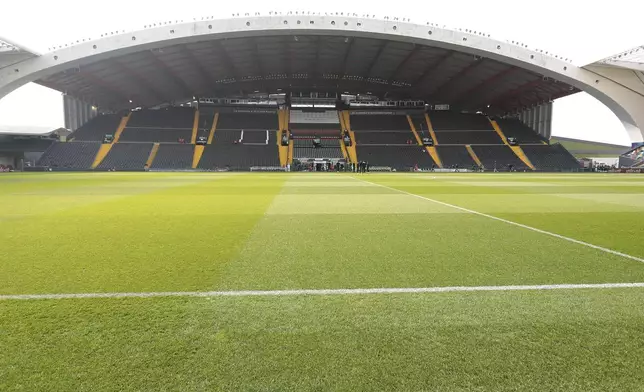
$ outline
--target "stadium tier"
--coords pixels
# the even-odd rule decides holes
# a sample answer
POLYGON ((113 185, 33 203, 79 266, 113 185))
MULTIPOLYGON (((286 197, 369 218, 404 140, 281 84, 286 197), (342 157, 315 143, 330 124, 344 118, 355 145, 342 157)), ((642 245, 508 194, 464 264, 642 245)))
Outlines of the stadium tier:
POLYGON ((153 147, 153 143, 118 143, 113 145, 111 149, 107 155, 97 167, 98 170, 136 171, 142 171, 149 157, 153 147))
POLYGON ((192 168, 194 151, 195 145, 186 144, 160 144, 159 148, 151 166, 152 169, 163 170, 187 170, 192 168))
POLYGON ((523 151, 530 160, 537 170, 544 171, 574 171, 580 169, 580 165, 578 160, 560 144, 555 144, 551 145, 527 145, 522 147, 523 151))
POLYGON ((436 148, 442 162, 444 168, 450 168, 455 167, 464 168, 470 168, 477 165, 468 151, 465 146, 437 146, 436 148))
POLYGON ((407 146, 384 146, 358 145, 358 156, 360 161, 368 162, 371 167, 389 167, 398 171, 409 171, 416 166, 420 169, 429 169, 436 165, 432 159, 422 146, 415 145, 407 146))
POLYGON ((37 163, 38 166, 48 167, 57 170, 86 170, 90 169, 101 145, 99 142, 65 142, 67 143, 56 142, 50 148, 45 151, 37 163))
POLYGON ((341 147, 343 121, 341 112, 333 110, 291 110, 288 123, 292 149, 280 157, 276 137, 280 119, 276 110, 243 110, 227 108, 207 108, 197 113, 195 109, 182 107, 157 110, 139 110, 126 117, 114 114, 101 115, 91 120, 72 135, 74 143, 58 143, 44 154, 38 164, 62 170, 86 170, 97 164, 96 170, 142 170, 147 161, 154 170, 211 170, 215 169, 248 170, 254 166, 277 168, 295 159, 343 159, 369 161, 372 166, 381 166, 399 170, 439 167, 432 156, 445 168, 476 168, 480 166, 486 170, 531 170, 529 163, 538 171, 567 171, 580 169, 577 160, 560 145, 548 145, 540 135, 517 119, 497 119, 498 130, 486 116, 445 111, 410 111, 409 116, 398 112, 383 112, 349 111, 347 126, 354 138, 355 146, 341 147), (115 143, 104 158, 97 156, 98 148, 106 135, 114 135, 115 143), (429 152, 417 142, 425 138, 434 141, 436 149, 429 152), (515 138, 519 147, 510 148, 506 143, 507 138, 515 138), (198 139, 200 145, 211 139, 202 152, 194 150, 198 139), (315 136, 321 140, 318 146, 312 145, 315 136), (160 145, 151 155, 153 143, 160 145))

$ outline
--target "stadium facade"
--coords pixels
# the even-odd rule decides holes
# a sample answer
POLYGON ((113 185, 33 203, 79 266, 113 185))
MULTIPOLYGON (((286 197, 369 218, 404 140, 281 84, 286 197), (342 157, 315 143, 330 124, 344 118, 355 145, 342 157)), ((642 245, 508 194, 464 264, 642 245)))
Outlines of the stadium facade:
MULTIPOLYGON (((211 141, 199 124, 217 124, 216 113, 208 117, 207 110, 193 111, 200 103, 230 104, 238 99, 278 96, 286 97, 272 101, 283 108, 292 106, 291 97, 310 98, 319 104, 326 99, 346 103, 347 113, 338 108, 337 120, 298 114, 308 130, 325 128, 324 124, 334 123, 337 133, 348 131, 353 117, 358 131, 414 131, 410 141, 422 143, 417 131, 433 131, 431 115, 419 123, 418 113, 406 106, 421 102, 425 111, 435 108, 465 115, 448 119, 437 113, 440 138, 432 132, 430 144, 459 146, 509 144, 496 119, 514 117, 537 133, 541 140, 511 123, 508 128, 529 143, 546 143, 550 136, 552 101, 584 90, 608 106, 622 122, 634 143, 641 142, 644 129, 644 76, 629 52, 585 67, 577 67, 567 60, 516 42, 499 42, 480 32, 469 30, 452 30, 432 24, 420 25, 396 18, 379 19, 354 15, 290 13, 286 15, 244 15, 222 20, 204 18, 188 22, 170 21, 148 25, 143 30, 131 32, 115 31, 103 34, 97 39, 82 39, 41 54, 7 42, 0 53, 0 97, 31 81, 64 92, 66 127, 83 135, 91 134, 91 142, 99 141, 104 135, 124 132, 133 110, 190 105, 193 112, 177 111, 179 118, 169 118, 165 115, 136 114, 127 134, 131 141, 154 143, 189 140, 194 145, 200 131, 211 141), (409 124, 406 128, 401 118, 384 120, 390 127, 382 127, 379 120, 354 116, 348 97, 366 97, 388 105, 393 102, 392 115, 406 115, 409 124), (161 137, 144 130, 152 128, 170 128, 173 121, 179 129, 193 128, 190 135, 161 137), (88 131, 87 127, 98 114, 127 113, 127 116, 100 120, 98 128, 88 131), (497 131, 498 137, 458 134, 440 133, 447 131, 497 131), (465 114, 484 116, 490 121, 485 123, 465 114), (191 116, 195 117, 192 125, 180 120, 191 116)), ((265 144, 270 142, 269 129, 293 138, 289 124, 296 123, 288 110, 279 114, 275 111, 273 119, 240 120, 239 124, 229 124, 229 130, 266 130, 265 144)), ((360 144, 397 145, 408 136, 363 138, 360 144)), ((523 164, 535 169, 521 153, 514 151, 523 164)), ((474 151, 469 151, 474 164, 482 166, 474 151)), ((439 156, 432 156, 433 165, 442 166, 439 156)), ((139 145, 141 157, 152 153, 139 145)), ((294 157, 279 157, 282 165, 294 157)), ((233 118, 224 109, 221 119, 233 118)), ((243 141, 243 133, 229 139, 243 141)), ((484 154, 496 159, 495 151, 484 154)), ((351 152, 342 150, 346 159, 351 152)))

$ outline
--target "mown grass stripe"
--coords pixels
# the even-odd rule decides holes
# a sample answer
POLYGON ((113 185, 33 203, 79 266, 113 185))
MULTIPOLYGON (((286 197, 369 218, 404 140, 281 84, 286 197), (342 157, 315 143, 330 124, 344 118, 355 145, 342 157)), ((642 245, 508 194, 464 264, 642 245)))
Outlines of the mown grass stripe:
POLYGON ((85 293, 50 294, 30 294, 0 295, 0 300, 33 300, 56 299, 122 298, 184 297, 237 297, 260 296, 308 296, 387 294, 441 293, 452 292, 515 291, 558 290, 593 289, 640 288, 644 288, 644 283, 602 283, 600 284, 559 284, 525 285, 487 286, 460 286, 405 288, 367 288, 345 289, 305 289, 283 290, 251 290, 229 291, 202 291, 147 292, 85 293))
POLYGON ((537 228, 484 213, 462 207, 426 197, 395 188, 380 184, 354 177, 350 177, 358 181, 370 184, 387 189, 396 191, 401 193, 455 209, 472 214, 484 217, 519 227, 539 233, 591 248, 607 253, 644 263, 644 259, 631 255, 593 244, 537 228))

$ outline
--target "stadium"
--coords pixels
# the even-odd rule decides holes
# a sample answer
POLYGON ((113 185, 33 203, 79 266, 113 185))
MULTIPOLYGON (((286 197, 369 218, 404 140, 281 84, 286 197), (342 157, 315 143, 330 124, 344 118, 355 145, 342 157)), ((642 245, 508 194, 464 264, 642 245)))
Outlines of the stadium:
POLYGON ((641 244, 644 183, 644 70, 638 48, 579 68, 564 58, 514 42, 498 41, 481 32, 357 14, 292 12, 282 15, 238 14, 226 19, 205 18, 155 23, 137 31, 113 31, 39 53, 9 41, 0 44, 0 98, 31 81, 64 93, 65 128, 34 134, 0 132, 0 163, 9 173, 0 174, 0 348, 0 390, 182 390, 495 390, 639 391, 644 383, 644 248, 641 244), (553 101, 584 91, 605 104, 621 121, 632 143, 632 148, 552 138, 553 101), (580 157, 618 156, 620 165, 596 174, 580 157))

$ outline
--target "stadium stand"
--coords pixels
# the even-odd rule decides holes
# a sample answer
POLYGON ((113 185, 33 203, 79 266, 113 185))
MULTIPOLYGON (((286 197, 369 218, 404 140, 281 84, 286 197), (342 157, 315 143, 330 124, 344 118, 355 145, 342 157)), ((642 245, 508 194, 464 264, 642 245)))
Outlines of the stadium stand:
POLYGON ((114 169, 122 171, 143 171, 147 160, 153 147, 153 143, 116 143, 105 158, 97 167, 98 170, 107 170, 114 169))
POLYGON ((560 144, 556 143, 551 145, 528 145, 522 146, 523 151, 537 170, 544 171, 575 171, 580 170, 581 166, 578 160, 560 144))
POLYGON ((121 116, 116 114, 106 114, 104 115, 100 115, 94 118, 79 128, 69 136, 69 140, 80 141, 102 141, 105 134, 110 134, 114 135, 118 127, 121 120, 121 116))
POLYGON ((194 120, 194 109, 181 107, 173 107, 169 108, 156 110, 146 110, 134 111, 128 123, 127 128, 154 128, 163 129, 167 128, 174 129, 192 129, 194 120))
POLYGON ((290 113, 290 117, 289 128, 295 136, 310 136, 314 135, 323 136, 335 136, 339 135, 341 131, 341 127, 337 111, 312 111, 292 110, 290 113))
POLYGON ((46 150, 38 161, 36 166, 45 166, 54 169, 79 170, 86 170, 90 169, 96 155, 101 145, 101 142, 55 142, 51 147, 46 150))
POLYGON ((380 114, 376 115, 351 113, 350 118, 351 129, 354 131, 397 131, 406 130, 411 132, 409 124, 406 115, 394 114, 380 114))
POLYGON ((498 146, 472 146, 472 148, 481 162, 485 170, 510 171, 510 165, 512 165, 513 169, 519 171, 526 169, 525 165, 509 147, 505 145, 498 146))
POLYGON ((435 131, 482 130, 494 131, 494 130, 487 117, 478 114, 458 113, 446 111, 434 111, 430 113, 432 124, 435 131))
POLYGON ((360 144, 375 145, 400 145, 413 144, 418 145, 412 132, 410 131, 355 131, 356 143, 360 144))
MULTIPOLYGON (((206 146, 197 166, 198 169, 207 170, 248 170, 252 167, 280 167, 275 131, 270 131, 268 144, 252 144, 234 143, 241 138, 241 131, 222 131, 218 129, 215 135, 213 144, 206 146)), ((265 137, 266 132, 257 132, 265 137)))
POLYGON ((274 131, 242 131, 244 132, 240 135, 242 144, 268 144, 268 140, 270 139, 270 133, 274 133, 274 131))
POLYGON ((420 169, 429 169, 436 164, 422 147, 417 145, 403 146, 386 146, 358 145, 357 149, 359 160, 368 162, 371 167, 389 167, 398 171, 409 171, 417 165, 420 169))
POLYGON ((180 170, 191 169, 194 151, 194 145, 176 144, 161 144, 154 160, 151 166, 152 169, 167 170, 180 170))
POLYGON ((470 168, 476 165, 465 146, 443 146, 439 145, 436 148, 442 162, 444 168, 451 168, 456 167, 465 168, 470 168))
POLYGON ((531 128, 517 119, 500 119, 496 121, 506 137, 513 137, 517 139, 518 144, 543 144, 544 140, 542 137, 531 128))
POLYGON ((437 131, 435 132, 437 139, 438 145, 466 145, 489 144, 496 144, 500 145, 504 143, 495 131, 473 131, 452 130, 448 131, 437 131))

